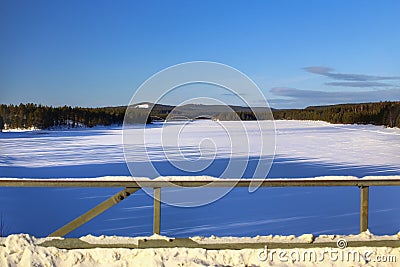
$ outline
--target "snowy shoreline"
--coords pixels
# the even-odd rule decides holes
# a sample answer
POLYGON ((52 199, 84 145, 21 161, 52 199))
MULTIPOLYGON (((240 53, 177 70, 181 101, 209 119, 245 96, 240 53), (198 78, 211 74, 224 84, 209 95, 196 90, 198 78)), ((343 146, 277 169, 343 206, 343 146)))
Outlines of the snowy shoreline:
MULTIPOLYGON (((78 127, 66 126, 53 127, 42 129, 33 127, 27 128, 12 128, 4 129, 0 132, 9 133, 17 133, 49 131, 51 132, 60 131, 68 131, 101 130, 105 130, 110 129, 114 130, 123 128, 123 125, 119 124, 113 124, 111 125, 97 125, 92 127, 84 126, 76 126, 78 127)), ((400 127, 390 127, 382 125, 366 124, 356 124, 358 123, 353 124, 333 123, 328 122, 320 120, 274 120, 275 123, 284 122, 299 122, 307 124, 321 125, 321 126, 325 125, 329 125, 334 127, 347 126, 358 126, 375 127, 383 129, 391 129, 395 130, 400 131, 400 127)), ((156 125, 164 122, 156 122, 149 125, 156 125)), ((255 121, 244 121, 247 122, 257 122, 255 121)))

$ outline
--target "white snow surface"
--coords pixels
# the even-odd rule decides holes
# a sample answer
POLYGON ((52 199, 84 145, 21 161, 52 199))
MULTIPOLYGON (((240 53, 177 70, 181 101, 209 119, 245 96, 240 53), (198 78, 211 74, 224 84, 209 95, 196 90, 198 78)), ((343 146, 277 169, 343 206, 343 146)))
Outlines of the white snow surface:
MULTIPOLYGON (((400 249, 388 247, 360 247, 356 248, 348 247, 342 249, 325 247, 306 249, 269 249, 269 252, 291 254, 295 260, 297 255, 308 255, 313 252, 320 256, 327 251, 336 251, 337 255, 341 253, 359 253, 363 256, 366 250, 369 254, 370 262, 366 262, 364 257, 337 260, 333 260, 325 254, 325 257, 313 260, 301 259, 297 261, 282 261, 281 258, 290 259, 290 257, 270 258, 265 261, 260 260, 260 253, 263 249, 219 250, 208 250, 197 248, 158 248, 136 249, 109 248, 79 249, 68 250, 51 247, 43 247, 38 245, 47 239, 40 239, 24 234, 9 236, 0 240, 0 262, 0 266, 110 266, 277 266, 327 266, 341 266, 345 265, 356 266, 391 266, 397 266, 400 255, 400 249), (383 263, 375 261, 378 256, 391 257, 392 261, 383 263)), ((315 238, 311 235, 303 235, 298 237, 292 236, 272 236, 249 238, 233 238, 229 237, 219 238, 212 236, 208 238, 200 237, 192 237, 194 241, 201 243, 202 241, 231 243, 244 242, 257 242, 261 241, 270 242, 289 242, 293 241, 305 243, 310 243, 315 238)), ((396 240, 400 239, 400 234, 377 238, 367 231, 358 235, 350 236, 322 236, 316 237, 314 242, 336 241, 343 237, 346 241, 354 240, 363 241, 386 240, 396 240)), ((133 243, 139 239, 130 239, 123 237, 87 236, 80 239, 92 243, 105 243, 121 244, 133 243)), ((170 239, 162 236, 151 236, 146 239, 170 239)))
MULTIPOLYGON (((276 121, 276 156, 292 159, 296 161, 315 161, 342 165, 365 166, 390 166, 398 169, 400 161, 400 129, 368 125, 335 125, 318 121, 276 121)), ((0 133, 1 150, 0 159, 0 166, 15 166, 34 167, 63 166, 116 163, 124 163, 124 159, 121 128, 111 127, 113 128, 58 131, 40 131, 15 133, 0 133)), ((179 142, 190 148, 189 143, 194 147, 199 147, 199 141, 206 137, 211 139, 217 146, 216 157, 241 157, 240 153, 234 155, 230 155, 231 148, 229 138, 219 130, 213 131, 213 127, 217 129, 216 122, 210 121, 196 121, 180 138, 179 142)), ((163 127, 154 127, 146 130, 146 145, 151 161, 166 160, 164 153, 154 152, 160 150, 160 138, 163 127)), ((178 147, 168 147, 168 157, 172 158, 187 152, 186 156, 196 158, 198 153, 192 149, 183 150, 178 147)), ((257 138, 248 138, 250 151, 242 151, 249 156, 260 154, 260 144, 254 143, 257 138)), ((246 129, 250 132, 257 129, 257 122, 244 122, 246 129)), ((214 152, 201 151, 201 157, 214 157, 214 152)), ((240 122, 232 122, 231 126, 236 124, 238 129, 242 127, 240 122)), ((149 160, 139 156, 136 161, 149 160)), ((143 131, 139 126, 136 131, 143 131)))
POLYGON ((147 108, 149 108, 149 104, 138 104, 140 105, 136 105, 135 108, 149 109, 147 108))

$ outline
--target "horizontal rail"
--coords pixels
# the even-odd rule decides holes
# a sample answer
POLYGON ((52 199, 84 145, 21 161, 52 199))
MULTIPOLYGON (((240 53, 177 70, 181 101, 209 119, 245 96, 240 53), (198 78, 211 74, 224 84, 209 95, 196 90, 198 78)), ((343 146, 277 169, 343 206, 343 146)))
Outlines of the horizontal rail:
MULTIPOLYGON (((274 249, 327 248, 333 248, 337 247, 337 237, 336 240, 323 242, 319 241, 313 241, 310 243, 306 241, 295 241, 291 242, 279 241, 268 241, 252 240, 248 242, 232 242, 231 240, 225 241, 223 239, 220 241, 196 241, 190 238, 155 239, 147 239, 145 238, 139 239, 135 242, 117 243, 108 244, 100 243, 92 243, 84 241, 78 238, 65 238, 61 239, 50 239, 38 244, 42 247, 55 247, 61 249, 82 249, 105 248, 119 248, 134 249, 157 248, 199 248, 211 250, 217 250, 228 249, 232 250, 247 249, 265 249, 266 246, 270 249, 274 249)), ((400 248, 400 240, 396 239, 388 239, 386 240, 352 240, 348 242, 347 247, 353 248, 360 247, 381 247, 400 248)))
POLYGON ((80 178, 74 179, 31 179, 23 178, 19 179, 11 178, 0 178, 0 187, 102 187, 147 188, 187 187, 248 187, 256 184, 262 187, 286 187, 335 186, 356 186, 360 187, 371 186, 400 186, 400 176, 372 176, 360 178, 350 176, 339 178, 329 177, 276 179, 231 179, 206 179, 196 180, 196 177, 169 180, 131 179, 133 180, 121 179, 112 179, 108 180, 104 179, 80 178))

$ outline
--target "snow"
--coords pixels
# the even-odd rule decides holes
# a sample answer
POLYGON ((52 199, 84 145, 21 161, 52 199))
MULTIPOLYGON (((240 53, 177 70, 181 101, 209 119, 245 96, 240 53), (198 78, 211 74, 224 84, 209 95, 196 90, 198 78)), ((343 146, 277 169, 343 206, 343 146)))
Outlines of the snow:
MULTIPOLYGON (((390 169, 399 169, 400 155, 400 129, 366 125, 335 125, 322 122, 300 121, 276 121, 276 157, 291 159, 300 162, 316 162, 334 163, 340 166, 384 166, 390 169)), ((2 152, 0 156, 0 166, 10 166, 41 167, 120 163, 124 162, 122 139, 122 130, 119 126, 110 128, 61 131, 43 131, 12 133, 0 133, 2 152)), ((238 148, 230 148, 230 141, 225 132, 218 130, 217 122, 209 121, 197 121, 180 136, 180 147, 172 146, 164 146, 170 160, 179 159, 183 156, 194 159, 214 157, 215 152, 213 147, 205 147, 200 154, 198 141, 209 135, 213 128, 216 132, 210 137, 217 146, 216 158, 231 157, 230 151, 238 152, 232 157, 257 156, 262 152, 256 138, 249 138, 249 151, 238 148)), ((146 130, 146 148, 152 161, 166 161, 165 153, 160 153, 160 138, 163 127, 155 125, 146 130)), ((244 122, 246 129, 250 132, 258 130, 255 122, 244 122)), ((242 127, 239 123, 232 122, 231 129, 239 131, 242 127)), ((134 160, 138 162, 149 160, 138 153, 134 160)), ((135 131, 143 131, 140 127, 135 131)), ((262 156, 270 156, 269 153, 262 156)))
POLYGON ((149 108, 149 104, 138 104, 140 105, 136 105, 135 108, 149 109, 147 108, 149 108))
MULTIPOLYGON (((388 247, 360 247, 356 248, 348 247, 343 249, 326 247, 303 249, 283 249, 269 250, 270 255, 268 259, 261 257, 266 250, 261 249, 219 250, 209 250, 198 248, 158 248, 136 249, 108 248, 80 249, 67 250, 40 246, 42 242, 49 239, 40 239, 24 234, 8 236, 4 241, 4 246, 0 246, 0 266, 69 266, 202 266, 272 266, 276 265, 283 266, 299 265, 304 266, 341 266, 349 264, 353 266, 364 266, 368 263, 368 266, 380 266, 378 262, 374 262, 377 256, 392 256, 392 262, 384 262, 385 266, 397 266, 397 262, 400 258, 400 249, 388 247), (313 252, 322 255, 328 251, 334 251, 338 254, 356 252, 362 254, 369 252, 371 263, 366 261, 364 257, 356 258, 340 258, 333 260, 328 256, 312 260, 298 258, 294 255, 308 255, 313 252), (295 256, 285 258, 288 262, 282 260, 277 256, 271 258, 272 252, 295 256)), ((250 241, 255 242, 294 241, 311 243, 314 237, 310 235, 296 236, 259 237, 242 239, 226 237, 222 238, 201 238, 197 237, 191 238, 197 242, 215 242, 234 243, 250 241)), ((118 243, 122 244, 135 243, 138 239, 129 239, 122 237, 99 237, 87 236, 80 239, 88 242, 108 244, 104 241, 114 244, 118 243)), ((365 241, 378 240, 368 232, 355 236, 316 237, 315 240, 322 240, 335 241, 342 237, 347 241, 352 240, 365 241)), ((387 237, 388 240, 399 240, 399 235, 387 237)), ((168 237, 155 236, 146 238, 163 239, 169 239, 168 237)))
POLYGON ((41 129, 35 128, 37 127, 21 128, 15 128, 9 129, 6 127, 1 131, 4 132, 24 132, 37 131, 41 129))
POLYGON ((284 157, 303 159, 307 161, 317 160, 323 162, 330 162, 342 165, 371 166, 375 166, 380 165, 395 168, 399 165, 400 159, 400 154, 396 152, 400 150, 400 129, 396 128, 386 128, 382 126, 362 125, 352 125, 330 124, 325 122, 303 121, 276 121, 277 137, 277 155, 284 157))
POLYGON ((77 129, 65 131, 41 131, 29 132, 7 133, 0 133, 2 152, 0 156, 0 166, 46 167, 63 166, 109 163, 119 163, 124 162, 122 147, 121 127, 118 128, 88 129, 77 129))
MULTIPOLYGON (((57 179, 57 181, 90 181, 94 182, 99 181, 113 181, 117 182, 119 181, 123 182, 130 181, 149 181, 150 179, 145 177, 141 178, 137 177, 134 178, 129 176, 102 176, 104 177, 88 178, 58 178, 60 177, 48 178, 49 179, 57 179)), ((23 180, 23 181, 28 179, 31 180, 37 180, 39 179, 23 178, 12 178, 2 177, 4 178, 0 178, 0 182, 2 180, 13 180, 17 181, 19 180, 23 180)))
MULTIPOLYGON (((208 176, 161 176, 155 179, 151 179, 144 177, 118 176, 102 176, 104 177, 88 178, 48 178, 45 180, 54 180, 66 182, 88 182, 86 181, 95 182, 107 181, 112 182, 122 182, 133 181, 137 182, 162 181, 170 182, 177 181, 183 182, 198 181, 217 181, 232 182, 236 182, 241 179, 224 179, 208 176)), ((377 180, 381 179, 390 180, 400 180, 400 176, 393 175, 391 176, 367 176, 360 178, 352 176, 324 176, 304 178, 297 179, 295 178, 284 178, 262 179, 257 179, 257 181, 283 181, 281 182, 290 181, 294 181, 298 180, 302 181, 306 181, 343 180, 377 180)), ((14 181, 42 181, 42 179, 22 178, 14 178, 0 177, 0 181, 5 181, 9 180, 14 181)))
POLYGON ((192 177, 182 176, 161 176, 153 180, 160 181, 194 181, 192 180, 202 181, 219 180, 221 179, 209 176, 196 176, 192 177))

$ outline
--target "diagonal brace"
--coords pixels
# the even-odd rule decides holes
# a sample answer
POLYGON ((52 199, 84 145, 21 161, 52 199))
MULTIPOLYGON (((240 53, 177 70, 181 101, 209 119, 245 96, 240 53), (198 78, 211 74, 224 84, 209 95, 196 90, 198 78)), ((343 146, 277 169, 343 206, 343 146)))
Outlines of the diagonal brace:
POLYGON ((139 190, 141 188, 137 187, 133 188, 128 187, 114 195, 101 203, 92 209, 88 211, 72 221, 50 234, 49 237, 60 237, 64 236, 92 219, 118 203, 132 194, 139 190))

